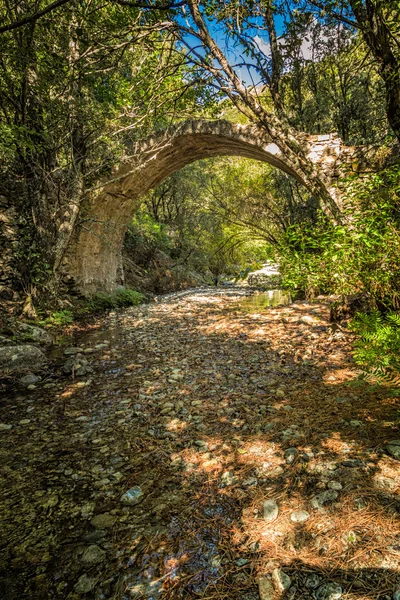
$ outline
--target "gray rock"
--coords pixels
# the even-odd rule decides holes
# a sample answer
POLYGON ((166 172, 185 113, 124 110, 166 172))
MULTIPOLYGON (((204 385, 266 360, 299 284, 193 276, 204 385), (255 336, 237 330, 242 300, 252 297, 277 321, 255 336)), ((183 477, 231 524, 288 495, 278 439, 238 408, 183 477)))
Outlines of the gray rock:
POLYGON ((24 386, 27 387, 31 385, 34 385, 39 382, 41 378, 31 373, 29 373, 20 379, 20 383, 24 386))
POLYGON ((225 487, 233 485, 237 483, 238 483, 238 479, 234 474, 232 471, 225 471, 221 476, 221 483, 222 487, 225 487))
POLYGON ((89 565, 93 565, 98 564, 104 561, 106 557, 106 552, 96 545, 90 545, 84 552, 81 559, 83 563, 89 565))
POLYGON ((0 346, 13 346, 17 345, 15 341, 3 335, 0 335, 0 346))
POLYGON ((334 501, 338 498, 338 492, 334 490, 327 490, 318 494, 312 498, 311 502, 311 506, 316 509, 320 509, 325 505, 330 503, 334 501))
POLYGON ((272 573, 272 579, 275 589, 280 593, 284 592, 289 589, 291 584, 291 580, 289 576, 285 572, 278 568, 275 568, 272 573))
POLYGON ((245 487, 254 487, 258 485, 258 481, 256 477, 251 477, 243 481, 242 486, 245 487))
POLYGON ((47 359, 43 352, 37 347, 30 345, 18 345, 16 346, 6 346, 0 347, 0 372, 11 374, 25 371, 28 368, 35 370, 43 366, 47 359))
POLYGON ((286 450, 285 449, 284 456, 287 464, 292 464, 297 456, 298 454, 298 449, 293 447, 286 450))
POLYGON ((270 579, 265 575, 261 575, 258 580, 258 585, 260 600, 274 600, 275 594, 274 587, 270 579))
POLYGON ((72 356, 83 352, 83 349, 79 347, 69 347, 64 350, 64 355, 68 356, 72 356))
POLYGON ((277 504, 274 500, 271 499, 271 500, 264 501, 262 507, 264 520, 268 522, 274 521, 278 516, 279 512, 279 508, 277 504))
POLYGON ((72 374, 75 376, 82 376, 92 372, 92 370, 86 358, 84 358, 82 354, 77 354, 67 360, 63 366, 63 372, 67 375, 72 374))
POLYGON ((88 577, 85 573, 79 579, 75 585, 74 589, 77 594, 81 594, 82 595, 88 593, 93 590, 98 580, 92 577, 88 577))
POLYGON ((116 517, 115 517, 109 513, 104 513, 96 515, 91 521, 91 524, 97 529, 105 529, 113 527, 116 521, 116 517))
POLYGON ((349 459, 342 462, 342 466, 349 468, 355 468, 362 467, 364 463, 363 462, 362 460, 358 459, 349 459))
POLYGON ((393 593, 393 600, 400 600, 400 587, 399 587, 395 589, 393 593))
POLYGON ((18 338, 22 341, 28 341, 32 342, 36 344, 48 345, 52 345, 53 341, 52 338, 48 332, 41 328, 27 323, 18 322, 15 326, 16 334, 18 338))
POLYGON ((3 431, 7 431, 13 428, 11 424, 1 423, 0 424, 0 432, 3 431))
POLYGON ((310 517, 310 515, 307 511, 303 510, 299 510, 291 513, 290 518, 292 522, 301 523, 307 521, 310 517))
POLYGON ((393 457, 394 459, 399 460, 400 460, 400 440, 392 440, 387 444, 385 448, 389 455, 393 457))
POLYGON ((336 481, 332 481, 328 483, 328 487, 329 489, 338 491, 342 490, 343 487, 341 483, 336 481))
POLYGON ((315 589, 319 587, 321 583, 321 577, 319 576, 315 573, 311 573, 307 578, 305 582, 305 587, 309 589, 315 589))
POLYGON ((318 588, 316 596, 317 600, 339 600, 341 597, 343 592, 342 588, 339 584, 333 583, 327 583, 318 588))
POLYGON ((121 496, 120 500, 122 504, 130 506, 138 504, 143 500, 144 496, 142 489, 138 486, 134 486, 128 490, 121 496))
POLYGON ((101 542, 106 536, 106 532, 103 530, 98 529, 88 534, 83 538, 87 543, 91 544, 95 544, 101 542))
POLYGON ((84 355, 85 354, 91 354, 95 353, 95 349, 91 347, 88 347, 83 350, 84 355))
MULTIPOLYGON (((207 448, 208 450, 208 443, 202 440, 197 440, 193 443, 197 446, 201 448, 207 448)), ((172 403, 172 407, 174 406, 172 403)), ((163 405, 166 406, 166 404, 163 405)))

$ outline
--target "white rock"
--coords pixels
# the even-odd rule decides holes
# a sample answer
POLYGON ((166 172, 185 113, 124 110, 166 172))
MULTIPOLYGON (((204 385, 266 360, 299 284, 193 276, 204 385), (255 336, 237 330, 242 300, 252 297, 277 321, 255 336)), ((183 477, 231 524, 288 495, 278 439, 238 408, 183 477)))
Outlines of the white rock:
POLYGON ((271 581, 266 575, 259 576, 258 584, 260 600, 274 600, 275 596, 274 586, 271 581))
POLYGON ((289 576, 280 569, 277 568, 272 571, 272 579, 275 589, 281 593, 289 589, 291 584, 291 580, 289 576))
POLYGON ((262 506, 263 513, 263 517, 265 521, 270 522, 275 521, 278 516, 279 512, 279 508, 277 504, 274 500, 271 499, 264 502, 262 506))

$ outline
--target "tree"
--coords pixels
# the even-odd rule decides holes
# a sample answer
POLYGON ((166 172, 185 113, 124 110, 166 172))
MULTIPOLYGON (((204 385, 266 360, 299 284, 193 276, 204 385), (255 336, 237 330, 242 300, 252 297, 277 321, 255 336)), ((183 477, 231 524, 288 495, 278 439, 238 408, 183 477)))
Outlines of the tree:
MULTIPOLYGON (((204 84, 198 80, 195 70, 185 66, 185 57, 174 49, 175 42, 170 33, 171 23, 156 11, 140 10, 135 5, 95 1, 90 3, 69 2, 57 7, 57 20, 43 9, 36 12, 37 19, 31 19, 31 9, 22 10, 19 3, 2 5, 3 22, 19 24, 0 36, 0 112, 0 155, 2 159, 1 177, 3 192, 17 205, 24 234, 15 258, 17 275, 27 293, 40 288, 51 280, 56 283, 64 255, 78 221, 82 204, 90 189, 109 173, 124 153, 131 151, 135 141, 157 126, 165 126, 178 116, 195 113, 196 100, 204 92, 204 84)), ((207 104, 207 92, 203 98, 207 104)))
POLYGON ((314 7, 318 9, 318 15, 323 18, 327 15, 340 21, 349 27, 360 30, 366 44, 378 65, 379 72, 384 82, 386 91, 386 111, 388 120, 393 131, 400 142, 400 3, 396 0, 331 0, 327 2, 321 2, 317 0, 306 0, 306 7, 314 7))
MULTIPOLYGON (((182 44, 186 46, 192 61, 214 77, 221 89, 247 118, 267 133, 273 142, 277 144, 289 165, 301 177, 309 191, 318 197, 335 218, 340 218, 340 211, 335 201, 330 194, 323 178, 307 155, 297 131, 291 125, 281 104, 279 88, 281 61, 277 54, 272 60, 270 73, 266 71, 259 60, 258 67, 268 78, 272 105, 268 106, 259 99, 258 90, 245 85, 214 38, 207 22, 207 16, 210 12, 210 5, 206 3, 202 4, 196 0, 188 0, 192 25, 178 27, 176 31, 182 44), (191 41, 193 37, 201 43, 203 48, 202 52, 196 49, 191 41)), ((237 18, 235 22, 230 11, 230 5, 221 9, 221 14, 217 14, 217 18, 227 35, 238 38, 244 43, 254 58, 256 48, 241 31, 248 13, 246 5, 240 3, 237 8, 237 18)), ((258 14, 264 18, 271 40, 276 38, 273 16, 267 5, 257 3, 258 14)), ((275 46, 273 41, 271 47, 275 46)))

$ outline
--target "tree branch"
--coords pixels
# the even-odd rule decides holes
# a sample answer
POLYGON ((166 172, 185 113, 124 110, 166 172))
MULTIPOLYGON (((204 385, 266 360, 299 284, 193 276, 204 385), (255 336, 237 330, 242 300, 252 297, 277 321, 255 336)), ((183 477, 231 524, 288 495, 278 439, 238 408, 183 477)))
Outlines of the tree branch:
MULTIPOLYGON (((0 27, 0 34, 16 29, 35 22, 43 16, 70 2, 72 0, 55 0, 55 1, 43 9, 31 15, 13 23, 0 27)), ((143 2, 133 2, 129 0, 111 0, 118 5, 146 10, 155 10, 166 11, 181 7, 187 4, 186 0, 183 0, 175 3, 173 2, 159 5, 155 4, 147 4, 143 2)))

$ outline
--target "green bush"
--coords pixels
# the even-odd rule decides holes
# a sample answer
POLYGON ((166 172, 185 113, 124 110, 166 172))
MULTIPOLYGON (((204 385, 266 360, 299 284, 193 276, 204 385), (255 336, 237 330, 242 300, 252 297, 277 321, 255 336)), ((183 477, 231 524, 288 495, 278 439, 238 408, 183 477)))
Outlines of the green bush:
POLYGON ((388 308, 397 308, 400 303, 400 169, 398 165, 378 174, 373 174, 364 179, 350 179, 344 202, 343 224, 334 224, 321 213, 318 221, 313 227, 295 226, 288 229, 278 257, 284 284, 291 288, 304 290, 309 298, 321 293, 343 295, 365 293, 382 305, 388 308))
POLYGON ((349 327, 360 336, 359 340, 355 343, 354 358, 356 363, 361 367, 366 378, 375 378, 378 382, 400 384, 400 314, 396 312, 390 312, 383 316, 379 311, 375 310, 369 314, 359 313, 349 327))
POLYGON ((124 307, 135 306, 143 302, 144 296, 140 293, 134 290, 127 288, 121 288, 109 294, 103 293, 96 294, 89 302, 87 306, 89 310, 94 312, 124 307))

